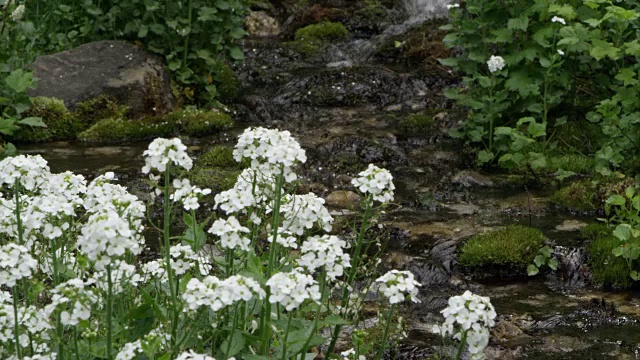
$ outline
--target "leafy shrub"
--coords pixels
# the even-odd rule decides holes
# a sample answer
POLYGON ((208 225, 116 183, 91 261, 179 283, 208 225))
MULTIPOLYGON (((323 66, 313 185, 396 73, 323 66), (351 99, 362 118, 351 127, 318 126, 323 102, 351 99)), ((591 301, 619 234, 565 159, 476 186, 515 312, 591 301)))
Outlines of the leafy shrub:
POLYGON ((510 225, 508 227, 483 234, 475 235, 464 244, 460 252, 459 261, 462 265, 471 268, 485 268, 494 267, 506 269, 507 268, 522 270, 526 269, 529 264, 532 263, 540 248, 544 246, 545 238, 540 230, 519 225, 510 225))
POLYGON ((607 286, 627 288, 633 284, 633 281, 629 275, 630 270, 626 261, 622 258, 614 256, 612 251, 621 245, 621 241, 613 235, 611 229, 607 226, 603 224, 591 224, 581 230, 581 237, 590 242, 587 248, 589 266, 592 272, 595 283, 607 286))
POLYGON ((597 194, 597 190, 590 180, 583 180, 581 181, 574 182, 565 187, 560 189, 553 194, 550 200, 554 203, 573 210, 586 211, 594 211, 601 207, 597 194))

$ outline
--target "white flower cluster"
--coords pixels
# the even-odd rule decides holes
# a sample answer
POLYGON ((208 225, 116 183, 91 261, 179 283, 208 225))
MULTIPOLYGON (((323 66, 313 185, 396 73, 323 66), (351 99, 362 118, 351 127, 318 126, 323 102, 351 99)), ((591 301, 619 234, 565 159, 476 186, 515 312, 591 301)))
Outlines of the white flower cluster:
POLYGON ((314 224, 318 224, 323 230, 327 232, 331 231, 333 219, 326 207, 324 206, 325 200, 312 193, 304 195, 285 195, 282 200, 281 210, 284 215, 282 227, 288 232, 299 235, 303 235, 304 231, 313 228, 314 224))
POLYGON ((352 179, 352 184, 363 193, 372 195, 374 200, 384 203, 389 202, 393 200, 395 187, 393 183, 393 178, 388 170, 379 168, 373 164, 369 164, 368 168, 357 175, 360 177, 352 179))
POLYGON ((214 222, 208 232, 217 236, 220 238, 220 247, 228 249, 235 249, 237 248, 248 252, 251 241, 248 237, 242 235, 242 233, 249 233, 250 230, 246 227, 242 226, 234 216, 231 216, 227 219, 219 219, 214 222))
POLYGON ((21 279, 30 277, 34 273, 38 266, 38 262, 30 255, 27 248, 13 243, 9 243, 0 247, 0 286, 12 287, 21 279))
POLYGON ((0 186, 4 185, 8 188, 12 188, 19 179, 21 187, 29 191, 34 191, 47 181, 50 171, 46 161, 40 155, 32 156, 19 155, 14 157, 8 157, 0 161, 0 186))
POLYGON ((258 282, 250 278, 239 275, 235 275, 223 280, 213 276, 207 276, 201 281, 193 277, 187 284, 186 289, 182 296, 185 303, 189 310, 194 311, 203 306, 208 306, 215 312, 223 308, 231 305, 239 301, 248 301, 255 296, 262 300, 266 295, 258 282))
POLYGON ((25 5, 21 4, 15 8, 11 14, 11 19, 16 22, 19 22, 24 17, 25 9, 25 5))
POLYGON ((248 128, 239 137, 233 153, 234 159, 239 162, 244 158, 252 159, 251 167, 267 173, 276 174, 280 173, 281 167, 287 182, 293 181, 297 178, 296 174, 292 171, 292 167, 297 163, 303 163, 307 160, 305 152, 288 131, 283 131, 260 128, 248 128))
POLYGON ((195 186, 192 186, 188 179, 174 179, 173 184, 175 191, 170 197, 174 202, 182 202, 184 209, 188 211, 193 210, 197 210, 200 206, 198 199, 211 193, 211 189, 201 189, 195 186))
MULTIPOLYGON (((355 358, 356 351, 352 348, 352 349, 347 350, 340 353, 340 356, 342 356, 343 360, 354 360, 355 358)), ((360 355, 358 359, 359 360, 366 360, 366 356, 364 355, 360 355)))
POLYGON ((454 4, 449 4, 447 5, 447 9, 450 10, 456 8, 460 8, 460 4, 456 4, 458 3, 454 4))
POLYGON ((492 55, 488 61, 487 62, 488 67, 490 72, 493 73, 501 70, 505 67, 505 63, 504 59, 500 56, 498 56, 492 55))
POLYGON ((553 22, 562 23, 560 24, 566 25, 566 21, 562 18, 557 16, 554 16, 551 21, 553 22))
MULTIPOLYGON (((111 271, 112 290, 113 294, 118 294, 124 291, 128 287, 132 286, 135 287, 142 281, 142 277, 136 272, 136 267, 127 263, 122 260, 117 260, 109 264, 111 271)), ((108 272, 105 270, 101 270, 95 272, 90 280, 95 281, 96 287, 106 292, 108 289, 108 272)))
MULTIPOLYGON (((204 254, 195 254, 192 247, 179 244, 170 247, 170 265, 175 275, 179 276, 183 275, 197 264, 199 273, 204 276, 208 274, 211 268, 211 261, 209 257, 204 254)), ((144 282, 154 279, 163 282, 169 281, 166 271, 166 262, 163 260, 153 260, 142 265, 142 271, 144 282)))
POLYGON ((143 353, 142 346, 140 339, 135 341, 125 344, 118 353, 115 358, 115 360, 131 360, 135 359, 137 355, 143 353))
POLYGON ((253 182, 255 181, 258 192, 261 188, 261 182, 262 176, 258 177, 256 172, 251 169, 245 169, 239 176, 233 188, 219 193, 214 197, 215 203, 214 208, 219 208, 228 214, 235 213, 242 211, 246 208, 255 205, 258 201, 254 195, 253 190, 253 182))
POLYGON ((335 236, 326 235, 322 236, 316 236, 310 237, 301 245, 301 253, 302 255, 298 261, 298 264, 306 268, 311 272, 320 267, 324 266, 328 277, 333 280, 343 275, 344 269, 350 267, 350 255, 343 251, 347 246, 346 242, 335 236))
POLYGON ((75 326, 81 321, 85 321, 89 319, 91 314, 91 306, 99 301, 98 297, 94 294, 92 290, 85 287, 91 285, 93 281, 84 282, 80 279, 76 278, 60 284, 50 292, 52 296, 51 303, 43 309, 49 318, 59 306, 68 304, 72 306, 71 313, 66 308, 60 314, 60 321, 65 326, 75 326))
POLYGON ((404 301, 408 297, 412 302, 421 302, 417 297, 419 291, 418 287, 422 285, 414 280, 414 276, 411 272, 407 271, 392 270, 375 280, 380 284, 380 290, 388 299, 391 304, 396 304, 404 301))
POLYGON ((136 196, 128 192, 126 188, 117 184, 109 183, 116 177, 111 171, 96 178, 88 185, 84 205, 85 209, 90 213, 97 213, 112 210, 124 218, 132 222, 132 226, 136 227, 141 225, 141 219, 145 218, 146 210, 143 202, 136 196))
POLYGON ((143 243, 143 239, 141 235, 142 227, 132 228, 130 222, 122 218, 119 214, 112 210, 107 208, 105 211, 99 212, 90 216, 86 224, 82 227, 81 232, 77 239, 77 244, 81 252, 87 255, 89 259, 96 262, 95 268, 100 271, 105 269, 105 265, 111 263, 112 259, 124 256, 127 252, 134 255, 138 255, 141 251, 141 243, 143 243))
POLYGON ((170 163, 181 167, 187 170, 191 169, 193 164, 192 160, 188 155, 186 151, 187 147, 177 138, 172 139, 156 138, 143 153, 145 157, 145 165, 142 169, 143 174, 147 174, 154 170, 162 173, 166 171, 167 165, 170 163))
POLYGON ((195 353, 193 350, 189 350, 189 351, 181 353, 176 359, 177 360, 215 360, 215 358, 207 355, 195 353))
POLYGON ((286 308, 287 312, 299 307, 305 300, 310 299, 314 301, 319 301, 321 296, 317 282, 309 275, 303 273, 301 269, 295 269, 290 272, 282 272, 274 274, 265 284, 271 288, 271 295, 269 299, 269 303, 278 303, 286 308))
POLYGON ((434 326, 434 332, 446 337, 450 333, 456 340, 461 340, 466 331, 466 344, 471 355, 469 359, 485 359, 483 351, 487 345, 490 337, 489 328, 495 325, 496 312, 488 297, 482 297, 474 294, 469 291, 465 291, 463 295, 450 297, 448 303, 448 307, 441 311, 446 321, 440 326, 434 326))
MULTIPOLYGON (((7 343, 11 343, 15 344, 15 334, 14 334, 16 322, 19 328, 19 343, 23 348, 30 347, 35 351, 35 353, 41 355, 49 352, 49 349, 45 343, 40 343, 41 340, 48 340, 49 336, 48 331, 53 328, 43 310, 39 309, 32 305, 28 307, 17 307, 17 318, 13 309, 11 296, 6 293, 0 292, 0 344, 7 343)), ((0 356, 4 353, 0 345, 0 356)))

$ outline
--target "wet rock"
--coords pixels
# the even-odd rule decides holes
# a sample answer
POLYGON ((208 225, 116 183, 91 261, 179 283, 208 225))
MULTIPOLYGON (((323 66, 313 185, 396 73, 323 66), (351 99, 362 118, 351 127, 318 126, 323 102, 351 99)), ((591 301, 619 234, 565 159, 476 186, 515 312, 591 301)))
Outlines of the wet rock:
POLYGON ((561 352, 566 353, 581 350, 588 348, 591 345, 575 337, 565 336, 554 334, 554 335, 543 338, 543 347, 544 351, 549 352, 561 352))
POLYGON ((158 56, 147 52, 139 47, 124 41, 97 41, 60 53, 38 57, 33 65, 35 76, 39 79, 36 89, 29 92, 30 96, 54 97, 63 100, 68 108, 73 109, 78 103, 104 94, 112 96, 120 103, 130 106, 132 117, 138 117, 150 112, 163 113, 171 109, 175 105, 170 85, 170 76, 164 65, 164 61, 158 56))
POLYGON ((454 175, 451 181, 454 184, 459 185, 465 187, 492 187, 494 184, 492 180, 489 177, 472 170, 464 170, 454 175))
POLYGON ((359 206, 361 199, 359 195, 352 191, 342 190, 332 192, 325 197, 325 201, 327 206, 336 208, 341 209, 355 209, 359 206))
POLYGON ((481 210, 480 209, 477 205, 469 204, 448 204, 443 206, 459 215, 472 215, 477 213, 481 210))
POLYGON ((274 37, 280 35, 281 31, 280 25, 276 19, 270 16, 264 11, 252 11, 247 17, 245 22, 245 26, 249 34, 254 37, 274 37))
POLYGON ((406 163, 407 159, 403 150, 397 145, 392 143, 393 139, 370 138, 358 136, 346 136, 334 139, 319 145, 315 151, 310 151, 308 155, 313 161, 341 172, 357 173, 365 169, 367 164, 372 163, 382 167, 386 167, 390 165, 397 165, 406 163))
POLYGON ((592 282, 592 277, 588 267, 586 255, 584 250, 579 248, 569 248, 561 246, 556 246, 554 249, 554 256, 558 262, 558 270, 556 271, 556 275, 563 283, 565 287, 574 288, 583 288, 592 282))
POLYGON ((509 319, 502 319, 497 322, 494 327, 491 331, 491 339, 498 342, 510 342, 519 339, 530 337, 524 333, 524 331, 509 319))
POLYGON ((567 220, 563 221, 563 223, 556 226, 556 230, 561 231, 577 231, 587 226, 588 224, 584 222, 578 220, 570 219, 571 220, 567 220))

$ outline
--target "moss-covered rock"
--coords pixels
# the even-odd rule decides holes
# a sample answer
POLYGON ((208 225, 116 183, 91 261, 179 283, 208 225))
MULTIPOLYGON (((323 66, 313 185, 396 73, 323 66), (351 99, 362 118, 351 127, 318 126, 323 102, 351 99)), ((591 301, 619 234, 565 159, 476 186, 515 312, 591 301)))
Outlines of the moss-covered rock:
MULTIPOLYGON (((589 266, 592 272, 594 281, 600 285, 609 287, 624 288, 631 287, 634 283, 630 276, 630 269, 625 259, 613 255, 612 251, 620 245, 620 240, 613 236, 610 228, 603 224, 592 224, 581 230, 581 237, 590 242, 587 248, 588 260, 589 266)), ((635 270, 639 270, 640 266, 635 265, 635 270)))
POLYGON ((540 230, 519 225, 511 225, 505 228, 474 236, 465 243, 460 252, 459 259, 460 264, 468 268, 475 276, 482 277, 487 271, 496 275, 513 274, 514 271, 524 274, 527 266, 532 263, 540 248, 544 246, 545 240, 544 236, 540 230))
POLYGON ((10 140, 17 142, 42 142, 46 141, 75 139, 77 132, 82 129, 82 124, 66 107, 63 101, 55 98, 39 97, 31 98, 32 106, 22 114, 25 117, 40 117, 47 126, 46 128, 40 127, 33 127, 23 126, 10 140))
POLYGON ((599 202, 597 194, 597 190, 590 180, 581 180, 583 181, 574 182, 563 188, 562 188, 552 195, 550 199, 553 203, 560 205, 571 210, 584 211, 596 211, 599 207, 599 202))
POLYGON ((328 21, 317 24, 313 24, 297 30, 295 36, 295 40, 288 44, 294 49, 304 55, 310 56, 320 52, 328 42, 342 41, 347 38, 349 33, 345 26, 341 23, 328 21))
POLYGON ((215 81, 216 87, 219 97, 222 102, 228 102, 234 100, 238 95, 240 85, 236 74, 230 66, 226 62, 219 61, 213 66, 212 73, 213 80, 215 81))
POLYGON ((149 117, 138 120, 129 120, 117 117, 100 120, 88 129, 78 135, 78 140, 97 143, 115 143, 147 139, 157 137, 165 137, 179 135, 200 136, 212 134, 231 127, 233 123, 230 116, 221 112, 191 109, 184 109, 159 117, 149 117))
POLYGON ((100 120, 112 118, 127 118, 129 110, 127 106, 118 104, 113 97, 106 95, 101 95, 77 104, 74 114, 82 123, 86 124, 87 127, 94 124, 100 120))
POLYGON ((197 186, 209 188, 216 192, 223 191, 232 188, 241 172, 249 164, 236 162, 233 157, 233 149, 229 147, 219 146, 215 146, 208 151, 204 153, 196 160, 192 169, 187 173, 187 177, 197 186))
POLYGON ((427 112, 419 113, 409 115, 400 120, 398 124, 401 130, 407 133, 412 134, 423 134, 432 132, 436 124, 436 122, 433 117, 436 114, 431 111, 427 112))

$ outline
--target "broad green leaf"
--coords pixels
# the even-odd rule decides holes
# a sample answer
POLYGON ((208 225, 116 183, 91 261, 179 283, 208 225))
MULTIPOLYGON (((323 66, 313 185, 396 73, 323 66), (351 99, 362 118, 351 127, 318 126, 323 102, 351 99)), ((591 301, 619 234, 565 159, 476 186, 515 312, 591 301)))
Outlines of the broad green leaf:
POLYGON ((458 62, 456 58, 447 58, 443 59, 438 59, 438 62, 443 65, 445 66, 452 67, 454 68, 458 66, 458 62))
POLYGON ((543 255, 538 255, 534 258, 534 262, 537 267, 539 267, 543 266, 546 262, 546 257, 543 255))
POLYGON ((593 39, 592 44, 593 46, 590 51, 590 55, 599 61, 606 57, 608 57, 613 60, 617 60, 620 56, 621 52, 619 48, 615 47, 613 44, 603 40, 597 39, 593 39))
POLYGON ((546 123, 540 123, 532 122, 528 125, 527 130, 531 137, 541 137, 546 135, 546 123))
POLYGON ((539 269, 534 264, 530 264, 527 268, 527 274, 530 276, 534 276, 538 274, 539 273, 539 269))
POLYGON ((638 80, 634 77, 636 77, 636 73, 633 69, 629 68, 623 68, 615 77, 615 79, 620 81, 623 82, 624 87, 625 86, 630 86, 628 85, 634 86, 638 84, 638 80))
POLYGON ((486 163, 488 163, 492 161, 495 155, 491 152, 484 150, 483 150, 479 152, 478 153, 477 157, 479 162, 483 164, 486 163))
POLYGON ((241 48, 239 47, 233 47, 229 49, 229 55, 232 59, 236 60, 240 60, 244 59, 244 54, 241 48))
POLYGON ((572 20, 576 17, 576 13, 573 7, 569 5, 563 5, 553 4, 549 6, 549 12, 552 13, 556 14, 566 20, 572 20))
POLYGON ((546 157, 544 154, 535 152, 529 152, 528 154, 529 158, 529 162, 532 169, 537 170, 545 168, 547 166, 546 157))
POLYGON ((347 325, 351 323, 350 321, 344 319, 337 315, 328 315, 322 322, 327 325, 347 325))
POLYGON ((23 71, 22 69, 11 71, 9 76, 5 80, 5 84, 16 93, 22 93, 26 92, 26 90, 35 86, 35 82, 32 73, 23 71))
POLYGON ((568 171, 563 169, 558 169, 556 173, 554 174, 557 180, 562 181, 575 175, 576 175, 576 173, 572 171, 568 171))
POLYGON ((617 238, 622 241, 627 241, 631 239, 632 238, 631 229, 629 225, 627 224, 621 224, 617 226, 613 232, 613 235, 617 238))
POLYGON ((26 125, 34 127, 44 127, 46 128, 47 126, 40 117, 29 117, 21 119, 17 122, 22 125, 26 125))
POLYGON ((244 349, 245 345, 245 340, 243 334, 240 330, 234 330, 222 343, 218 349, 220 351, 225 354, 226 358, 232 357, 244 349))
POLYGON ((616 194, 611 196, 606 200, 606 204, 622 206, 625 205, 626 201, 626 200, 623 196, 619 195, 616 194))
POLYGON ((513 39, 513 32, 511 29, 507 28, 503 28, 503 29, 492 30, 491 32, 495 37, 493 40, 497 43, 510 43, 513 39))
POLYGON ((528 17, 524 14, 523 14, 517 18, 509 19, 507 23, 507 26, 509 29, 516 30, 526 31, 528 27, 529 23, 529 21, 528 17))
POLYGON ((548 265, 552 270, 556 271, 558 266, 558 261, 555 259, 551 259, 548 261, 548 265))
POLYGON ((147 36, 149 29, 150 28, 146 25, 142 25, 139 29, 137 35, 138 38, 144 38, 147 36))

